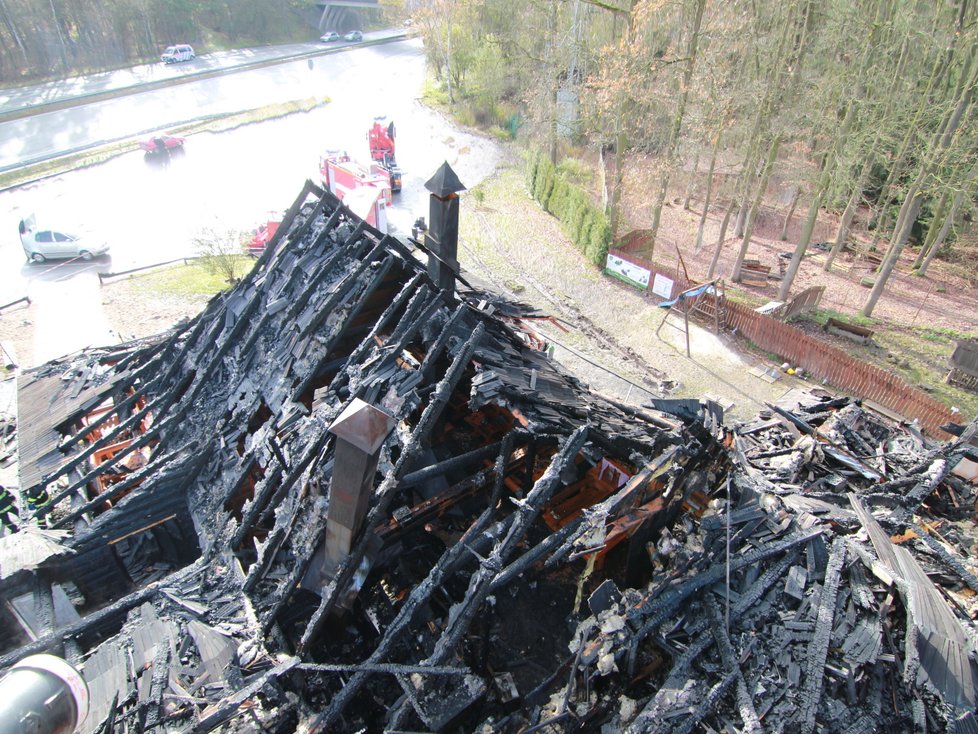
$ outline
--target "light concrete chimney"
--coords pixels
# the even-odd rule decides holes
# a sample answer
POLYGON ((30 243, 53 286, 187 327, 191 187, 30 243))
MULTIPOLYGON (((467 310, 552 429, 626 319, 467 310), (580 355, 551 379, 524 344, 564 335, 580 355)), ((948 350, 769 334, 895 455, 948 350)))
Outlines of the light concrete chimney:
POLYGON ((324 544, 326 568, 335 568, 350 551, 369 507, 381 446, 397 422, 384 411, 356 398, 336 419, 328 429, 336 438, 324 544))
POLYGON ((446 291, 450 294, 454 293, 455 277, 459 270, 457 258, 458 244, 459 206, 458 192, 466 189, 448 163, 444 162, 430 179, 426 182, 425 187, 431 192, 429 208, 429 228, 425 236, 425 244, 429 251, 428 270, 429 277, 439 289, 446 291))

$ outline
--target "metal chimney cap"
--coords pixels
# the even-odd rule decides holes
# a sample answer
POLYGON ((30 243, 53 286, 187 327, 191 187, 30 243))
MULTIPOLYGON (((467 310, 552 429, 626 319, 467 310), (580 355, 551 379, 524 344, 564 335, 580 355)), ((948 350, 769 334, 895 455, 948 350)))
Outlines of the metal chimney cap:
POLYGON ((368 454, 373 454, 381 446, 396 424, 395 420, 390 415, 358 398, 356 398, 334 421, 329 427, 330 432, 368 454))
POLYGON ((446 160, 425 184, 425 188, 439 198, 446 198, 453 194, 467 189, 460 181, 454 171, 446 160))

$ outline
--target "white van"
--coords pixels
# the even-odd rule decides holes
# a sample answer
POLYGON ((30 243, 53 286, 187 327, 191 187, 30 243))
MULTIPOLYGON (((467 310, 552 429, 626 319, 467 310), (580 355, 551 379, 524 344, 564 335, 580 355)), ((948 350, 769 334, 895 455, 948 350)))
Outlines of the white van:
POLYGON ((167 64, 189 61, 195 59, 195 54, 193 49, 190 45, 182 44, 181 45, 169 46, 161 56, 161 60, 167 64))

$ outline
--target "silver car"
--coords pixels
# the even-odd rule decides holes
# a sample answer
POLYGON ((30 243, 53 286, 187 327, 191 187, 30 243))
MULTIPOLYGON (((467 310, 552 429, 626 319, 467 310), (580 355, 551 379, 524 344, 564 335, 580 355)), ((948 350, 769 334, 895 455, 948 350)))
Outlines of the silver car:
POLYGON ((106 243, 92 238, 72 234, 59 230, 35 228, 33 215, 28 219, 20 221, 19 230, 22 246, 29 262, 42 263, 49 259, 67 259, 78 258, 88 261, 107 252, 109 248, 106 243))

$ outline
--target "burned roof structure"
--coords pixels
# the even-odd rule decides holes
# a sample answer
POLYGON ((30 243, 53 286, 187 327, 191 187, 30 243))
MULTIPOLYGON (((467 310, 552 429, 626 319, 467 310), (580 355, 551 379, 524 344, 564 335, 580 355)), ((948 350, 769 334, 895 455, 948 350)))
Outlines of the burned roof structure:
POLYGON ((411 249, 358 219, 333 196, 308 182, 248 277, 164 337, 73 355, 20 375, 18 425, 23 530, 0 539, 0 667, 47 650, 81 667, 93 702, 83 732, 187 731, 775 731, 795 726, 804 731, 975 731, 974 635, 965 595, 978 587, 967 560, 973 552, 959 523, 974 518, 974 487, 949 472, 971 449, 972 429, 950 444, 935 443, 841 398, 815 397, 772 409, 753 424, 725 428, 716 409, 675 416, 598 397, 547 357, 545 345, 512 306, 458 276, 453 232, 426 235, 427 264, 411 249))

